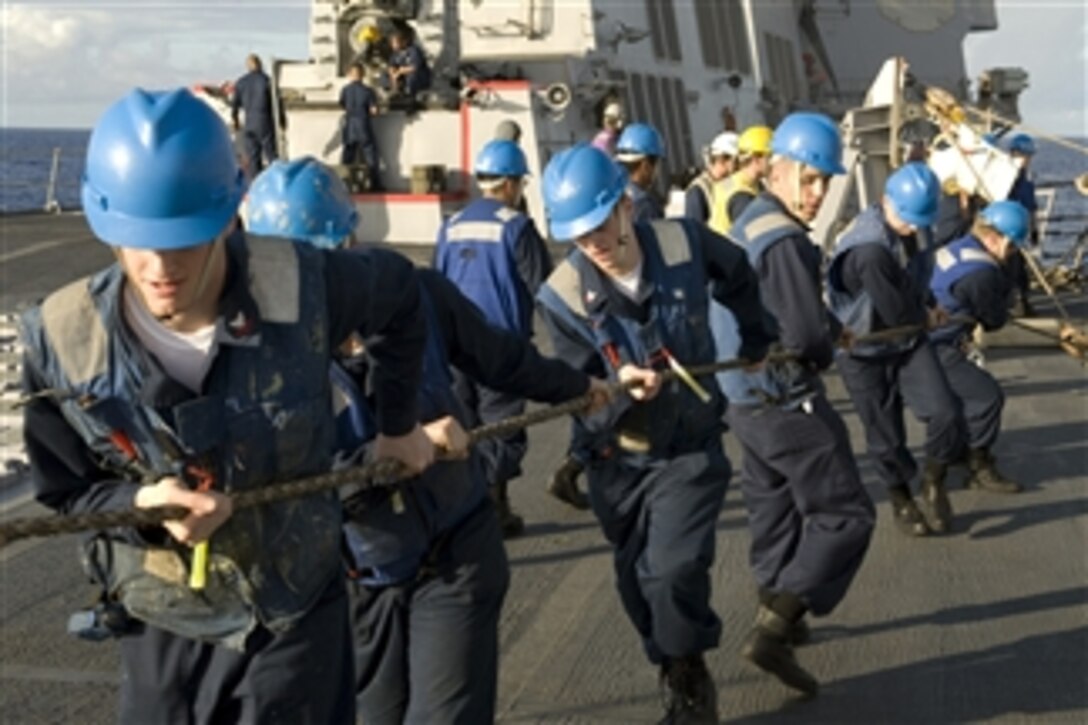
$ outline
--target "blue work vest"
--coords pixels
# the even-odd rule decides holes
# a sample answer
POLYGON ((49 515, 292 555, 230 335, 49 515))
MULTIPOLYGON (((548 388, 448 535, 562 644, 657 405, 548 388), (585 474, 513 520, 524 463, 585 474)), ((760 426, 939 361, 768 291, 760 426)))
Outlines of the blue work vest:
MULTIPOLYGON (((123 323, 122 300, 123 271, 117 265, 59 290, 21 318, 29 358, 42 375, 44 387, 57 391, 62 415, 104 465, 126 479, 156 480, 196 463, 215 476, 213 489, 231 494, 328 470, 334 432, 327 372, 330 356, 323 257, 317 250, 285 241, 237 234, 228 241, 236 279, 249 280, 249 293, 257 314, 253 324, 220 318, 216 332, 218 351, 200 395, 168 407, 154 407, 140 398, 147 372, 158 364, 123 323), (141 465, 140 475, 115 441, 120 432, 132 442, 141 465)), ((287 630, 311 608, 340 571, 339 550, 340 507, 335 491, 236 511, 211 539, 207 586, 201 594, 188 588, 191 549, 181 545, 139 547, 115 537, 111 544, 106 585, 134 617, 180 635, 242 648, 247 634, 259 623, 276 632, 287 630)))
MULTIPOLYGON (((967 276, 982 270, 999 267, 997 260, 988 253, 980 241, 972 235, 968 235, 937 250, 933 274, 930 284, 930 288, 938 304, 948 312, 950 316, 961 316, 972 317, 974 312, 961 303, 952 293, 957 282, 967 276)), ((936 343, 955 342, 970 333, 973 324, 965 322, 944 326, 930 333, 930 338, 936 343)))
MULTIPOLYGON (((830 311, 857 337, 875 332, 874 325, 875 310, 869 293, 863 289, 856 295, 852 295, 846 288, 842 280, 842 266, 847 252, 865 244, 876 244, 887 250, 900 265, 904 265, 904 252, 899 237, 885 225, 881 206, 873 205, 861 212, 838 238, 834 253, 828 266, 828 300, 830 311)), ((904 352, 913 348, 917 343, 921 333, 905 336, 901 339, 857 344, 848 353, 855 357, 872 357, 904 352)))
POLYGON ((528 216, 493 199, 484 198, 474 201, 444 224, 438 234, 433 265, 443 275, 454 283, 466 297, 473 301, 491 324, 526 337, 531 337, 533 308, 531 292, 520 277, 517 269, 516 248, 519 240, 531 221, 528 216))
MULTIPOLYGON (((344 526, 350 576, 364 585, 375 587, 398 584, 415 578, 426 558, 443 535, 460 523, 479 506, 487 494, 486 484, 474 456, 466 461, 438 461, 417 478, 405 481, 393 488, 375 489, 363 495, 358 511, 349 505, 344 526)), ((428 327, 419 397, 420 420, 426 422, 452 415, 466 429, 469 423, 462 405, 454 393, 446 348, 429 294, 421 287, 421 296, 428 327)), ((333 372, 334 399, 346 403, 336 409, 340 430, 349 434, 338 439, 337 458, 349 461, 359 457, 351 454, 377 437, 378 430, 368 405, 351 376, 335 365, 333 372)))
MULTIPOLYGON (((643 257, 642 284, 649 285, 645 323, 608 312, 587 288, 586 280, 599 280, 601 274, 579 250, 574 251, 556 269, 538 293, 538 301, 596 350, 613 380, 619 368, 628 363, 647 368, 667 369, 667 355, 687 367, 714 362, 714 350, 707 323, 707 280, 704 260, 686 221, 661 221, 634 226, 643 257)), ((617 446, 627 455, 639 458, 666 458, 703 448, 707 436, 720 431, 721 395, 707 376, 699 381, 712 398, 704 404, 695 393, 678 380, 668 382, 652 401, 632 403, 626 396, 603 413, 581 419, 583 426, 577 426, 575 447, 599 451, 617 446)))
MULTIPOLYGON (((730 404, 751 406, 771 404, 794 409, 815 391, 812 385, 816 377, 806 374, 797 363, 769 363, 756 373, 737 370, 719 372, 716 377, 721 390, 730 404)), ((751 267, 758 271, 764 255, 774 244, 798 233, 808 233, 798 221, 786 214, 772 201, 760 194, 751 202, 730 229, 729 238, 746 250, 751 267)), ((728 360, 737 358, 742 345, 739 327, 731 310, 711 299, 709 305, 710 323, 718 359, 728 360)), ((813 246, 812 253, 819 254, 813 246)))

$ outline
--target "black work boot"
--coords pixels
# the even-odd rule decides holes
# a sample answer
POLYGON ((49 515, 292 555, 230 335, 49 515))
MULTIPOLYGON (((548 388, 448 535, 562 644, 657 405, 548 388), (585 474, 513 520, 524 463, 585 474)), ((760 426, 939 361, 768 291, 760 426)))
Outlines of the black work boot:
POLYGON ((659 725, 715 725, 719 722, 717 710, 717 688, 706 667, 702 654, 677 658, 667 658, 661 668, 661 678, 665 716, 659 725))
MULTIPOLYGON (((795 648, 807 644, 811 641, 811 630, 803 614, 799 619, 792 623, 788 639, 795 648)), ((776 595, 774 591, 766 588, 760 587, 758 591, 759 600, 762 605, 769 606, 776 595)))
POLYGON ((741 654, 759 668, 773 675, 785 685, 809 697, 817 695, 819 685, 815 678, 798 664, 790 639, 791 630, 795 622, 801 619, 805 611, 804 607, 794 595, 786 593, 776 594, 771 606, 761 605, 757 613, 755 625, 743 645, 741 654))
POLYGON ((931 533, 924 517, 915 503, 907 486, 903 485, 889 487, 889 497, 893 512, 894 520, 898 529, 906 535, 916 537, 923 537, 931 533))
POLYGON ((586 510, 590 507, 587 496, 578 488, 577 479, 584 470, 583 463, 571 456, 567 456, 563 463, 553 474, 547 485, 547 490, 552 496, 578 510, 586 510))
POLYGON ((949 531, 953 514, 951 504, 945 486, 945 480, 947 472, 947 465, 933 460, 927 460, 923 473, 921 491, 923 507, 927 522, 932 530, 936 533, 942 534, 949 531))
POLYGON ((968 481, 968 487, 980 489, 996 493, 1012 494, 1020 492, 1022 488, 1019 484, 1005 477, 996 467, 994 458, 989 450, 985 448, 970 449, 968 456, 968 466, 970 473, 968 481))
POLYGON ((524 519, 512 511, 509 501, 507 490, 507 482, 490 486, 489 491, 497 512, 504 539, 514 538, 521 535, 524 530, 524 519))

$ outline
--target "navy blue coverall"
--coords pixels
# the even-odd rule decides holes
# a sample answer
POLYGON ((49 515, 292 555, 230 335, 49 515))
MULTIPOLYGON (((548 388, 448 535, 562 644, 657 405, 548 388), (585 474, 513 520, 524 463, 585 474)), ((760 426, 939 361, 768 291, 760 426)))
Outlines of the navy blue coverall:
MULTIPOLYGON (((819 254, 802 225, 770 193, 756 196, 732 226, 730 236, 744 246, 759 277, 761 301, 777 322, 781 349, 796 354, 797 362, 769 365, 757 373, 723 372, 718 377, 729 404, 726 418, 744 451, 742 484, 751 533, 750 566, 762 593, 785 593, 798 598, 805 608, 820 616, 830 613, 845 595, 866 554, 875 518, 873 504, 862 484, 845 425, 826 398, 818 374, 832 363, 838 327, 820 299, 819 254)), ((741 357, 726 312, 716 307, 710 312, 720 359, 741 357)))
POLYGON ((341 164, 346 165, 366 163, 370 181, 370 191, 375 192, 382 190, 380 171, 380 161, 371 120, 372 114, 378 103, 377 95, 372 88, 358 80, 349 83, 342 88, 339 99, 339 105, 345 112, 342 134, 342 149, 341 164))
MULTIPOLYGON (((385 723, 492 723, 498 678, 498 621, 509 580, 509 571, 498 523, 476 460, 464 462, 439 462, 426 471, 408 499, 408 506, 419 505, 428 487, 444 492, 457 484, 462 475, 475 477, 475 498, 480 502, 450 529, 439 530, 427 548, 422 566, 412 578, 385 587, 356 582, 349 584, 356 659, 356 678, 360 716, 369 725, 385 723)), ((544 358, 523 338, 490 325, 477 308, 436 271, 419 270, 419 280, 430 307, 431 335, 442 349, 441 354, 454 368, 494 389, 548 403, 559 403, 585 394, 588 386, 587 376, 560 361, 544 358)), ((444 382, 432 380, 425 361, 424 390, 444 382)), ((433 397, 453 398, 446 373, 445 391, 434 391, 433 397)), ((463 409, 454 415, 468 428, 463 409)), ((439 507, 437 520, 449 516, 439 507)))
MULTIPOLYGON (((721 445, 721 396, 710 377, 701 381, 712 397, 706 404, 678 380, 665 384, 653 400, 638 403, 625 395, 601 415, 580 418, 575 445, 591 454, 587 470, 592 508, 613 550, 617 587, 626 613, 641 637, 650 662, 697 655, 718 645, 722 623, 710 605, 710 570, 714 557, 716 524, 731 471, 721 445)), ((711 280, 714 298, 731 309, 739 321, 744 355, 759 361, 774 337, 759 303, 758 284, 742 250, 695 222, 679 220, 634 224, 636 240, 644 254, 640 287, 633 299, 620 290, 577 249, 561 263, 538 293, 539 307, 554 344, 556 356, 591 374, 614 376, 623 363, 660 368, 668 355, 687 366, 711 362, 715 356, 706 314, 711 280)))
POLYGON ((394 91, 408 96, 412 96, 431 87, 432 73, 426 58, 422 50, 418 45, 413 43, 392 54, 389 61, 390 68, 412 67, 414 70, 400 77, 397 82, 397 86, 394 91))
MULTIPOLYGON (((951 243, 939 254, 931 288, 941 305, 954 315, 971 317, 988 331, 1002 328, 1008 320, 1008 282, 999 264, 972 235, 951 243)), ((970 337, 971 324, 957 324, 935 330, 930 335, 945 373, 957 398, 961 401, 967 428, 968 446, 973 449, 989 449, 995 443, 1000 432, 1004 395, 1000 385, 990 373, 969 360, 964 352, 963 342, 970 337)))
MULTIPOLYGON (((235 85, 232 101, 232 120, 237 128, 240 111, 244 113, 244 122, 242 126, 244 151, 248 162, 248 169, 251 177, 255 177, 268 163, 278 158, 275 130, 271 84, 268 76, 262 70, 253 70, 239 78, 235 85)), ((280 124, 285 126, 285 119, 281 105, 280 110, 280 124)))
MULTIPOLYGON (((353 722, 351 631, 337 535, 328 546, 329 560, 314 561, 312 571, 295 574, 320 592, 310 608, 289 626, 280 621, 274 630, 258 622, 240 649, 191 639, 142 622, 120 640, 122 666, 120 720, 125 723, 302 722, 353 722)), ((316 280, 307 271, 295 278, 296 294, 328 321, 326 326, 304 332, 308 344, 284 351, 267 365, 282 365, 279 388, 290 369, 296 376, 287 386, 310 386, 317 397, 299 402, 293 409, 268 403, 287 439, 267 436, 242 472, 229 468, 251 449, 227 447, 217 468, 222 476, 239 478, 255 468, 279 470, 301 456, 311 457, 315 474, 326 470, 331 460, 331 439, 315 438, 323 414, 331 417, 328 395, 329 340, 344 339, 354 331, 374 341, 368 350, 376 363, 370 376, 378 397, 380 430, 393 436, 407 433, 416 423, 415 399, 425 332, 416 277, 408 261, 387 252, 349 253, 294 245, 298 257, 311 259, 308 270, 322 270, 316 280), (302 380, 292 356, 314 355, 313 374, 302 380)), ((146 353, 123 321, 119 305, 110 317, 116 326, 110 333, 127 340, 126 352, 140 357, 138 388, 128 390, 133 408, 146 405, 173 420, 204 406, 223 405, 223 385, 255 355, 265 360, 268 342, 302 323, 265 319, 251 289, 244 235, 238 232, 228 242, 228 277, 219 305, 218 348, 199 395, 168 376, 154 357, 146 353)), ((27 405, 24 432, 38 501, 49 507, 69 514, 131 508, 141 483, 103 460, 75 430, 53 398, 40 396, 27 405)), ((235 513, 211 539, 212 556, 222 555, 231 531, 258 522, 250 531, 265 537, 249 545, 257 551, 236 561, 256 588, 299 559, 274 538, 279 532, 313 552, 328 532, 308 528, 285 529, 285 513, 304 505, 298 500, 235 513)), ((161 551, 175 546, 161 527, 115 531, 131 545, 161 551)), ((24 375, 28 394, 49 385, 29 356, 24 375)), ((285 276, 278 281, 281 301, 293 299, 285 276)), ((259 417, 251 411, 248 418, 237 416, 228 425, 243 427, 259 417)), ((134 436, 138 455, 146 454, 154 444, 134 436)), ((198 439, 215 428, 207 423, 191 433, 198 439)), ((330 507, 334 524, 339 519, 339 505, 330 507)), ((280 267, 285 268, 289 257, 280 253, 280 267)))
MULTIPOLYGON (((923 328, 898 340, 865 344, 838 355, 837 364, 852 401, 864 425, 869 453, 874 457, 879 478, 889 488, 909 485, 919 469, 908 447, 903 416, 904 402, 926 426, 925 452, 927 459, 946 465, 958 461, 963 453, 964 425, 960 407, 923 328)), ((902 254, 902 240, 885 224, 878 205, 865 210, 839 239, 828 275, 832 311, 859 336, 894 327, 925 324, 927 319, 925 281, 911 276, 896 255, 902 254)))

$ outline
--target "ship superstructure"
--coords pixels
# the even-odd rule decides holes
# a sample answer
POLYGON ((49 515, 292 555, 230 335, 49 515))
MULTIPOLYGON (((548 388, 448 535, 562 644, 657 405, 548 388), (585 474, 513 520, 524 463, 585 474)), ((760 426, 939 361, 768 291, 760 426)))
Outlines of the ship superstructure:
MULTIPOLYGON (((700 149, 721 129, 774 122, 795 108, 819 108, 837 116, 860 103, 886 57, 905 57, 915 73, 963 98, 969 90, 961 44, 968 33, 997 28, 993 0, 944 0, 940 2, 821 0, 766 2, 755 0, 649 0, 625 2, 585 0, 312 0, 309 31, 310 58, 305 61, 273 60, 269 67, 289 122, 280 132, 281 153, 290 157, 311 154, 331 164, 339 163, 341 110, 336 102, 352 62, 363 61, 369 83, 382 93, 385 73, 382 43, 396 28, 409 28, 431 62, 435 82, 410 108, 389 101, 374 122, 386 194, 357 193, 362 218, 359 235, 363 240, 430 243, 442 218, 472 196, 471 160, 504 118, 518 123, 532 174, 538 176, 552 152, 595 135, 604 105, 616 99, 624 105, 628 119, 651 122, 664 134, 669 154, 660 174, 663 186, 700 164, 700 149)), ((538 185, 526 192, 530 213, 543 219, 538 185)))

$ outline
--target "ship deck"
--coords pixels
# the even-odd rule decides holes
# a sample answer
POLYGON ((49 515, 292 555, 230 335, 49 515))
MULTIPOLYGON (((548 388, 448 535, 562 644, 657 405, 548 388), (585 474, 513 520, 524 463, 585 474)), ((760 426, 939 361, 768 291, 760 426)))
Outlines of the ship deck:
MULTIPOLYGON (((739 487, 734 479, 718 524, 718 554, 713 570, 713 602, 723 621, 722 645, 708 657, 719 690, 722 721, 798 723, 1084 722, 1088 715, 1088 384, 1083 367, 1055 350, 991 350, 987 362, 1009 396, 997 455, 1006 471, 1028 487, 1020 496, 1000 496, 962 489, 963 471, 952 474, 955 531, 946 536, 913 541, 896 532, 866 456, 858 457, 880 513, 870 553, 848 598, 832 616, 813 622, 814 642, 798 650, 800 659, 823 684, 817 699, 800 702, 774 680, 746 665, 737 654, 756 609, 746 562, 748 538, 739 487)), ((512 499, 529 524, 525 536, 507 543, 513 580, 502 615, 499 720, 505 723, 643 723, 660 718, 658 684, 616 596, 608 548, 591 515, 564 508, 543 492, 547 475, 566 450, 567 426, 561 421, 532 429, 525 476, 512 484, 512 499)), ((119 675, 117 644, 80 642, 65 634, 66 617, 94 596, 76 564, 74 537, 19 542, 0 551, 0 722, 114 722, 119 675)), ((81 216, 0 216, 0 311, 6 312, 110 261, 108 249, 91 241, 81 216)), ((46 513, 29 499, 25 481, 9 475, 2 517, 46 513)), ((828 378, 832 403, 844 414, 857 451, 865 450, 859 423, 837 377, 828 378)), ((1083 297, 1065 297, 1064 302, 1083 317, 1088 306, 1083 297)), ((910 419, 910 442, 921 442, 921 428, 910 419)), ((736 442, 726 435, 732 461, 739 461, 736 442)), ((1037 297, 1040 315, 1054 310, 1037 297)), ((2 371, 11 377, 9 350, 2 371)))

